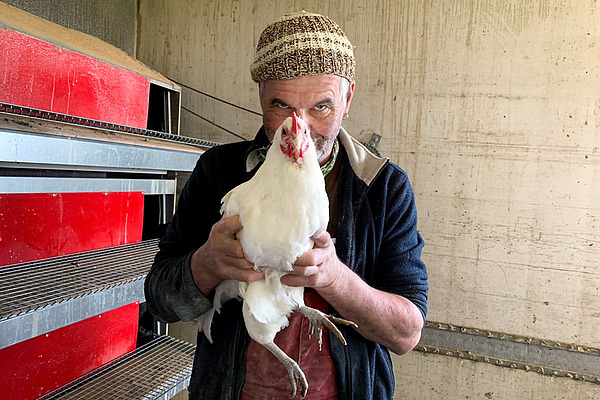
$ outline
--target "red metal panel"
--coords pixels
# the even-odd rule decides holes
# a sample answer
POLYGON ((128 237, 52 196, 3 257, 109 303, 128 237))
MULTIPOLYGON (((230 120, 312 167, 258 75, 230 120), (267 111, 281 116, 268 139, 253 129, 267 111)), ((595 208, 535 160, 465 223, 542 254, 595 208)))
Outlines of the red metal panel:
MULTIPOLYGON (((0 194, 0 266, 9 264, 140 241, 142 234, 144 197, 142 192, 114 192, 110 193, 62 193, 0 194)), ((0 350, 0 393, 11 399, 32 399, 46 393, 135 348, 139 313, 139 303, 135 303, 85 320, 0 350)))
POLYGON ((138 325, 139 303, 136 302, 34 338, 0 350, 0 392, 5 400, 23 400, 34 399, 61 386, 135 348, 138 325))
POLYGON ((142 192, 114 192, 110 193, 64 193, 16 194, 0 194, 0 266, 78 252, 140 241, 142 236, 144 196, 142 192))
POLYGON ((150 81, 143 76, 72 51, 9 29, 0 28, 0 78, 0 102, 4 102, 19 105, 140 128, 146 128, 147 123, 150 81))

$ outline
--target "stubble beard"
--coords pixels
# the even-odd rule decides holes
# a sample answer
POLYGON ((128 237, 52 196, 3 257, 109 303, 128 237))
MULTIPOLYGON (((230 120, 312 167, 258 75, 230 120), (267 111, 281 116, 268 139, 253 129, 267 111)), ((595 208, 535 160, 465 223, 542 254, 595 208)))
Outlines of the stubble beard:
POLYGON ((317 159, 320 165, 328 158, 331 152, 333 147, 333 143, 328 142, 325 137, 320 135, 316 135, 313 139, 317 155, 317 159))
MULTIPOLYGON (((331 142, 327 141, 326 137, 322 135, 318 134, 314 135, 311 134, 312 139, 315 146, 318 163, 322 164, 324 160, 328 158, 333 148, 333 141, 331 142)), ((275 135, 275 130, 272 130, 265 127, 265 132, 271 144, 275 135)))

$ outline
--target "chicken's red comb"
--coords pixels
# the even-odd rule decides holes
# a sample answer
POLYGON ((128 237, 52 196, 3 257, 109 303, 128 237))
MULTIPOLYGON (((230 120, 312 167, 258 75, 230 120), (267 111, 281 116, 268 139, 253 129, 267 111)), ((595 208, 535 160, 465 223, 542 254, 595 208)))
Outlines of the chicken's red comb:
POLYGON ((296 111, 293 111, 292 116, 292 132, 296 135, 297 135, 300 129, 299 124, 297 118, 298 118, 295 112, 296 111))

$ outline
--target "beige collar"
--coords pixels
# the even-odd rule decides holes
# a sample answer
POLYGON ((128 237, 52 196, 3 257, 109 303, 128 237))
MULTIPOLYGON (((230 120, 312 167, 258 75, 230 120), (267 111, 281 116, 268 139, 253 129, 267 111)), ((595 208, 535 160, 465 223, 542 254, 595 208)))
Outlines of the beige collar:
POLYGON ((340 128, 340 132, 338 137, 347 154, 351 166, 357 177, 368 185, 372 182, 382 168, 389 160, 388 158, 380 158, 372 153, 361 143, 346 132, 344 128, 340 128))

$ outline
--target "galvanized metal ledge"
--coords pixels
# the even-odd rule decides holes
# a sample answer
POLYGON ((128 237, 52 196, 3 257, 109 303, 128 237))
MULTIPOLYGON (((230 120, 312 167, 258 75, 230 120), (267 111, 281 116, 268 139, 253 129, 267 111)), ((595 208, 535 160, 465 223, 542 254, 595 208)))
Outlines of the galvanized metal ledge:
POLYGON ((0 268, 0 349, 4 348, 71 324, 137 301, 145 301, 143 283, 158 248, 158 239, 129 244, 8 266, 0 268))
POLYGON ((161 336, 151 342, 137 349, 132 351, 68 384, 49 393, 41 398, 45 400, 56 399, 98 399, 102 398, 119 399, 169 399, 189 385, 195 350, 194 345, 166 336, 161 336))
POLYGON ((33 193, 69 193, 114 192, 142 192, 147 195, 173 195, 175 192, 175 180, 159 179, 136 179, 76 178, 38 177, 22 177, 0 176, 0 194, 33 193))
POLYGON ((198 161, 199 153, 172 150, 96 140, 4 129, 0 128, 0 161, 4 167, 19 166, 30 168, 57 169, 70 169, 96 171, 144 173, 164 174, 168 171, 191 172, 198 161))

